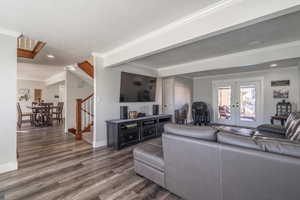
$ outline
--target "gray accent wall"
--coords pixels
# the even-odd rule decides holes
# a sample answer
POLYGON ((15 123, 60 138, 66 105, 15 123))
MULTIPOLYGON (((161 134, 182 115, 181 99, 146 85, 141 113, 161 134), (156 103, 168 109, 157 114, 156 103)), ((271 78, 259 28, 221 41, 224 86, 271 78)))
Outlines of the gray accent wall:
POLYGON ((0 89, 1 93, 0 104, 0 119, 1 123, 0 138, 0 173, 17 169, 16 140, 16 104, 17 72, 16 41, 16 37, 8 36, 0 34, 0 82, 1 80, 0 89))
POLYGON ((264 112, 263 120, 266 124, 270 122, 270 116, 274 115, 276 111, 276 104, 282 99, 273 99, 273 91, 274 87, 271 87, 271 81, 276 80, 290 80, 289 95, 289 99, 286 100, 293 104, 293 110, 300 110, 300 68, 297 66, 294 67, 280 68, 275 68, 268 70, 241 73, 226 75, 221 75, 205 77, 197 78, 194 79, 194 84, 193 101, 203 101, 208 103, 212 111, 213 95, 212 81, 216 80, 237 79, 261 77, 264 77, 264 84, 263 88, 264 92, 264 105, 263 114, 264 112))

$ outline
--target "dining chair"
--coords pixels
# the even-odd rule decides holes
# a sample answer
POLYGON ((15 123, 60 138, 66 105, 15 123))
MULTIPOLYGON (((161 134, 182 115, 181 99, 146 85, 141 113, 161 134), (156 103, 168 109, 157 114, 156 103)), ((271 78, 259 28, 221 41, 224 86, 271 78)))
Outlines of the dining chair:
POLYGON ((63 112, 64 102, 58 102, 57 107, 55 112, 53 112, 53 119, 58 121, 59 125, 63 120, 63 112))
POLYGON ((29 121, 27 120, 23 120, 24 117, 28 117, 30 118, 30 122, 32 125, 32 113, 23 113, 19 102, 17 103, 18 119, 17 124, 20 129, 22 127, 22 123, 25 122, 29 121))
POLYGON ((39 120, 38 120, 39 122, 39 126, 44 127, 48 126, 52 126, 53 124, 53 103, 41 103, 39 108, 38 110, 39 114, 38 112, 39 118, 38 116, 39 120))

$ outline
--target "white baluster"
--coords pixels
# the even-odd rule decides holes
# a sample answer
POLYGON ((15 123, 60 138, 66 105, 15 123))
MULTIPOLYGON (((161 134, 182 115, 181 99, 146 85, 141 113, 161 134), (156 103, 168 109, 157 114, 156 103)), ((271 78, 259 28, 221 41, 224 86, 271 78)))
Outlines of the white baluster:
MULTIPOLYGON (((84 115, 84 121, 83 119, 84 123, 84 128, 86 128, 86 112, 83 113, 84 115)), ((84 102, 83 105, 84 107, 82 108, 86 111, 86 102, 84 102)))
POLYGON ((91 124, 92 122, 92 96, 89 101, 90 112, 89 110, 90 113, 89 118, 91 124))

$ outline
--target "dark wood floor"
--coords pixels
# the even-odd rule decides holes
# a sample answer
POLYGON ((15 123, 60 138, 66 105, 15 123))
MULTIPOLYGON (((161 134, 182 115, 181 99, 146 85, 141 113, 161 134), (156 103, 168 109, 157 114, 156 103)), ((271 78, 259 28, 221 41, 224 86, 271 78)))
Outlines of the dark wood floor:
POLYGON ((62 128, 58 128, 32 130, 28 129, 18 132, 19 170, 0 175, 0 200, 2 195, 7 200, 17 199, 28 200, 41 199, 45 200, 58 199, 111 199, 128 200, 149 199, 174 200, 178 198, 157 185, 135 174, 133 167, 132 147, 120 151, 116 151, 106 148, 93 149, 90 145, 82 141, 75 141, 72 135, 65 135, 62 128))

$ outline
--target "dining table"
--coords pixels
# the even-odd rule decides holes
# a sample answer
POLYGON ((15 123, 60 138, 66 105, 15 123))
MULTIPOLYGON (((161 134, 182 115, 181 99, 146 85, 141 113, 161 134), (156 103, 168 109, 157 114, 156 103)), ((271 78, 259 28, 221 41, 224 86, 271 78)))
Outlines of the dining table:
POLYGON ((36 127, 43 127, 52 126, 53 124, 53 110, 56 109, 56 111, 59 107, 58 106, 50 105, 35 105, 33 106, 27 106, 27 108, 32 110, 32 125, 36 127))

